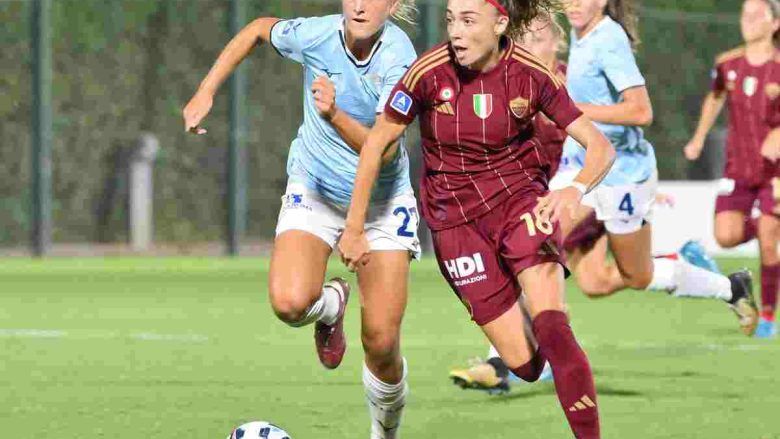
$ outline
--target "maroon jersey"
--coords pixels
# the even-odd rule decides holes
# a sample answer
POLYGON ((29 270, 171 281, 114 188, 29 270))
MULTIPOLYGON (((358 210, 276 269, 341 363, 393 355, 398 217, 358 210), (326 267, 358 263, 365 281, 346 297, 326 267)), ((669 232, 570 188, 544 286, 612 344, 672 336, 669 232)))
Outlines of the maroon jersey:
POLYGON ((425 168, 421 183, 422 213, 432 230, 441 230, 465 223, 485 214, 511 196, 524 193, 541 194, 545 192, 548 179, 545 170, 548 157, 535 133, 532 122, 535 115, 541 111, 562 129, 582 115, 569 97, 562 81, 552 73, 535 57, 509 40, 503 39, 504 50, 499 63, 487 72, 470 71, 458 65, 448 43, 439 45, 419 58, 393 90, 384 113, 409 124, 419 114, 425 168))
POLYGON ((725 177, 752 185, 757 185, 777 175, 778 167, 768 160, 762 157, 760 152, 762 144, 771 129, 780 125, 780 53, 773 59, 760 66, 751 65, 746 58, 744 46, 727 52, 717 57, 712 90, 717 94, 726 92, 729 111, 725 177))
MULTIPOLYGON (((548 178, 551 179, 557 171, 561 160, 563 149, 563 145, 567 137, 566 131, 560 128, 542 113, 539 113, 533 120, 536 135, 543 149, 548 156, 547 170, 545 172, 548 178)), ((561 82, 565 83, 567 64, 556 60, 553 70, 561 82)))

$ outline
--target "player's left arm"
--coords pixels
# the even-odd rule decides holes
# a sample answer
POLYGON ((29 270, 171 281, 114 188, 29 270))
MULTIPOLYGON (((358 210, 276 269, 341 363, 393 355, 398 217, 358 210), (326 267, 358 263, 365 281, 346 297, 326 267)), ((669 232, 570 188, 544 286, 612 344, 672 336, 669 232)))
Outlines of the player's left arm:
POLYGON ((541 77, 539 100, 540 110, 586 149, 584 166, 570 186, 554 191, 539 199, 533 213, 542 220, 558 221, 563 213, 567 212, 573 218, 583 196, 600 183, 609 171, 614 161, 616 153, 613 146, 589 118, 580 111, 571 100, 564 86, 559 84, 547 77, 541 77))
POLYGON ((780 159, 780 99, 775 99, 779 102, 773 102, 770 104, 769 113, 766 121, 772 129, 770 131, 762 143, 761 154, 766 158, 774 162, 780 159))
POLYGON ((608 42, 599 52, 601 68, 604 74, 613 87, 621 93, 621 101, 612 105, 599 105, 578 103, 578 107, 592 120, 601 123, 629 126, 649 126, 653 120, 653 110, 644 78, 638 68, 629 40, 624 35, 623 38, 616 38, 608 42))
MULTIPOLYGON (((359 154, 368 136, 370 127, 364 125, 352 117, 336 105, 336 89, 334 84, 325 76, 319 76, 312 84, 311 91, 313 94, 315 105, 321 116, 330 123, 349 147, 359 154)), ((396 141, 387 151, 382 157, 382 164, 387 163, 393 159, 398 146, 396 141)))

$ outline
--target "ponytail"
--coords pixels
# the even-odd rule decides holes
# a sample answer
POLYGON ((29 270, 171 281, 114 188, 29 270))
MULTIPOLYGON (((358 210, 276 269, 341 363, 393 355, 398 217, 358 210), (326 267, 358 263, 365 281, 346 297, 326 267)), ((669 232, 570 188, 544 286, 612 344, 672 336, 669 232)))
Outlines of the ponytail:
POLYGON ((415 4, 415 0, 398 0, 399 5, 397 10, 393 17, 395 20, 407 22, 408 23, 414 25, 416 17, 418 11, 415 4))
MULTIPOLYGON (((640 41, 638 29, 638 18, 636 8, 632 0, 609 0, 604 10, 604 14, 608 16, 613 20, 620 24, 626 33, 634 49, 639 45, 640 41)), ((776 2, 778 0, 765 0, 776 2)))
POLYGON ((508 36, 514 39, 526 32, 534 19, 541 14, 554 14, 562 9, 560 0, 498 0, 505 8, 509 15, 509 25, 507 31, 508 36))

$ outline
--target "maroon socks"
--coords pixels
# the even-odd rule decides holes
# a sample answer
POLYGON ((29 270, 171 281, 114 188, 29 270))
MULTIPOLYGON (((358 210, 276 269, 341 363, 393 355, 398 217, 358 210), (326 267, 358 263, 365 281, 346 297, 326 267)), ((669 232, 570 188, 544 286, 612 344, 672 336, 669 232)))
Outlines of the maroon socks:
POLYGON ((778 284, 780 280, 780 264, 774 265, 762 265, 761 270, 761 275, 762 299, 761 303, 762 307, 761 313, 761 317, 767 320, 773 321, 777 304, 778 296, 778 284))
POLYGON ((533 321, 533 330, 539 344, 539 350, 542 356, 548 360, 552 368, 556 391, 558 398, 573 432, 577 439, 600 439, 599 419, 594 381, 588 360, 584 352, 577 343, 565 313, 558 311, 546 311, 539 314, 533 321))
POLYGON ((511 370, 514 375, 526 382, 534 382, 538 380, 544 369, 545 360, 543 356, 541 355, 539 350, 537 350, 532 358, 529 362, 511 370))

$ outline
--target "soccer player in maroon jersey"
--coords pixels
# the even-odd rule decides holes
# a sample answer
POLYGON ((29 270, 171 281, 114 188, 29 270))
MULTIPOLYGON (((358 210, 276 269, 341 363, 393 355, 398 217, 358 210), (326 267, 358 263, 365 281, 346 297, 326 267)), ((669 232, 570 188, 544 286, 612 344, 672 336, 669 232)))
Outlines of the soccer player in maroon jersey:
POLYGON ((722 247, 733 247, 757 237, 760 245, 762 300, 761 318, 755 336, 767 339, 776 335, 775 315, 780 277, 780 261, 777 250, 780 237, 780 168, 777 161, 780 144, 780 52, 777 48, 780 41, 780 3, 776 0, 747 0, 743 3, 740 22, 745 45, 717 57, 711 91, 705 98, 700 119, 695 134, 683 151, 689 160, 695 160, 700 156, 707 135, 725 104, 729 110, 725 171, 715 209, 715 238, 722 247), (756 203, 762 213, 756 222, 751 213, 756 203))
POLYGON ((538 378, 545 359, 551 364, 559 400, 576 438, 600 438, 595 388, 589 363, 573 334, 564 311, 564 271, 558 220, 562 215, 571 215, 584 195, 608 172, 615 154, 611 144, 573 104, 561 80, 530 54, 507 37, 526 27, 543 8, 552 8, 553 0, 449 0, 447 11, 448 43, 437 46, 416 61, 395 88, 387 107, 363 146, 347 221, 339 246, 344 262, 353 270, 371 257, 364 230, 366 213, 383 151, 402 135, 407 126, 419 115, 425 165, 421 186, 422 212, 433 231, 434 245, 442 274, 515 374, 530 382, 538 378), (547 192, 546 159, 532 128, 532 118, 541 111, 587 148, 584 169, 570 186, 557 191, 547 192), (539 347, 531 346, 524 335, 524 316, 516 300, 522 292, 532 318, 532 330, 539 347))

